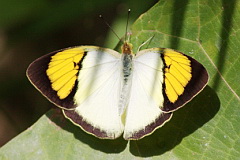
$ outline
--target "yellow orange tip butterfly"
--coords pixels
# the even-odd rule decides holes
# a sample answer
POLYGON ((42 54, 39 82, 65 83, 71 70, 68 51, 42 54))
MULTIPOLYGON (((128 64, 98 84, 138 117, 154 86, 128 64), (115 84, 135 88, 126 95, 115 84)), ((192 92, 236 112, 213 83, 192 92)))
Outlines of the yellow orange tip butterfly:
POLYGON ((206 85, 208 81, 208 74, 206 69, 201 64, 191 57, 173 49, 163 48, 152 48, 142 50, 135 54, 133 53, 131 44, 125 41, 122 46, 122 54, 110 49, 93 46, 80 46, 68 48, 56 51, 43 56, 31 63, 27 70, 27 75, 30 81, 46 98, 57 106, 61 108, 65 117, 88 133, 100 138, 107 139, 115 139, 123 134, 124 139, 129 140, 133 140, 140 139, 148 135, 171 119, 173 112, 188 102, 202 90, 206 85))

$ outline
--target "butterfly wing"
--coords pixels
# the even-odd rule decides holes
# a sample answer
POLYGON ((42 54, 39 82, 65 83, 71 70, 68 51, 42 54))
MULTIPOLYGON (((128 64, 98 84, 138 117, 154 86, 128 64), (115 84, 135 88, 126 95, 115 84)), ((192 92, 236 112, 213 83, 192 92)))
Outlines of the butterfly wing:
POLYGON ((162 52, 162 57, 164 61, 164 76, 165 74, 164 81, 164 104, 162 110, 166 112, 171 112, 181 107, 188 102, 198 94, 207 84, 209 77, 207 71, 204 67, 204 66, 194 59, 193 58, 182 53, 171 49, 163 49, 162 52))
POLYGON ((164 97, 162 93, 163 87, 163 82, 164 78, 162 69, 164 64, 161 58, 161 54, 157 51, 147 51, 143 52, 141 51, 139 56, 133 59, 132 87, 130 94, 130 99, 128 107, 126 109, 126 119, 124 133, 124 139, 139 139, 151 133, 156 129, 161 126, 171 118, 172 114, 170 113, 164 113, 160 108, 164 102, 164 97))
POLYGON ((198 62, 194 59, 182 53, 171 49, 157 48, 153 48, 140 51, 134 60, 133 80, 129 105, 127 109, 126 122, 124 133, 124 139, 138 139, 152 133, 156 129, 161 126, 171 118, 172 112, 181 107, 188 102, 205 87, 208 81, 208 74, 205 68, 198 62))
POLYGON ((115 138, 121 135, 123 131, 123 126, 117 109, 121 85, 121 69, 120 54, 115 51, 92 46, 79 46, 81 47, 70 48, 51 53, 38 59, 31 64, 27 70, 27 74, 30 80, 38 90, 52 102, 63 109, 64 115, 74 123, 79 126, 87 132, 101 138, 115 138))
POLYGON ((121 73, 122 65, 120 58, 120 53, 118 58, 110 56, 111 55, 103 52, 92 52, 88 54, 89 56, 83 61, 82 68, 79 73, 78 80, 78 88, 74 98, 77 105, 76 109, 73 111, 64 110, 64 115, 68 118, 74 123, 82 128, 89 133, 94 135, 100 138, 104 138, 113 139, 118 137, 122 134, 123 130, 123 125, 121 120, 121 116, 118 109, 119 96, 121 88, 121 73))
POLYGON ((75 106, 73 99, 74 94, 76 90, 77 85, 74 84, 78 83, 76 81, 79 70, 80 64, 80 60, 84 58, 84 49, 81 47, 77 47, 75 48, 70 48, 59 50, 43 56, 37 59, 28 66, 27 72, 27 76, 32 84, 49 100, 56 105, 62 108, 68 109, 76 107, 75 106))

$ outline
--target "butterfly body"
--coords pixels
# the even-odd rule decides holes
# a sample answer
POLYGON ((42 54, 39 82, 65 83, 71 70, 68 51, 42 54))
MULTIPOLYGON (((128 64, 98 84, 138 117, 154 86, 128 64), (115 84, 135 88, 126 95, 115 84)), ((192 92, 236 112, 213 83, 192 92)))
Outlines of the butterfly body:
POLYGON ((120 95, 119 104, 119 115, 122 115, 126 106, 127 106, 130 94, 130 90, 132 82, 132 71, 133 67, 132 60, 133 56, 132 54, 128 54, 124 53, 121 55, 122 63, 122 79, 123 77, 122 83, 123 83, 120 95))
POLYGON ((150 134, 170 120, 173 111, 179 108, 189 101, 204 88, 208 80, 208 75, 206 69, 198 62, 192 58, 180 52, 171 49, 161 48, 154 48, 142 50, 134 55, 131 44, 125 42, 122 47, 122 54, 110 49, 92 46, 82 46, 65 49, 51 53, 40 58, 33 62, 29 67, 27 71, 28 78, 37 89, 53 103, 62 109, 64 116, 88 133, 100 138, 114 139, 122 135, 126 139, 139 139, 150 134))

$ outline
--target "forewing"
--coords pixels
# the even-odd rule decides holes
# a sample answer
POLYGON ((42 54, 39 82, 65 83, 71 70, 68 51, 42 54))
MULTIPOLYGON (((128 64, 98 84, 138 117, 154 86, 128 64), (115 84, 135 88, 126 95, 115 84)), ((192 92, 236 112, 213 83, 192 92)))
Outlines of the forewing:
POLYGON ((122 124, 118 112, 118 102, 120 90, 120 71, 121 67, 120 62, 120 54, 115 51, 92 46, 81 46, 79 47, 69 48, 53 52, 38 59, 30 65, 27 71, 27 75, 29 79, 36 88, 53 103, 62 108, 66 117, 89 133, 101 138, 114 138, 121 135, 122 131, 122 124))
POLYGON ((208 75, 207 71, 204 67, 204 66, 194 59, 193 58, 182 53, 171 49, 162 49, 162 57, 164 61, 164 97, 164 106, 162 110, 167 112, 171 112, 181 107, 188 102, 194 97, 207 85, 208 79, 208 75))
POLYGON ((124 139, 138 139, 152 133, 157 128, 162 125, 171 118, 172 112, 181 107, 188 102, 204 88, 208 81, 208 74, 204 66, 194 59, 180 52, 171 49, 161 48, 151 48, 139 52, 134 60, 133 79, 130 101, 126 114, 126 123, 124 133, 124 139))
POLYGON ((79 70, 81 66, 81 62, 84 58, 85 53, 86 53, 83 47, 75 47, 73 48, 68 48, 56 51, 49 54, 43 56, 37 59, 29 65, 27 71, 27 75, 31 83, 48 99, 53 103, 58 106, 62 108, 70 109, 75 107, 73 97, 76 91, 77 83, 77 78, 79 70))

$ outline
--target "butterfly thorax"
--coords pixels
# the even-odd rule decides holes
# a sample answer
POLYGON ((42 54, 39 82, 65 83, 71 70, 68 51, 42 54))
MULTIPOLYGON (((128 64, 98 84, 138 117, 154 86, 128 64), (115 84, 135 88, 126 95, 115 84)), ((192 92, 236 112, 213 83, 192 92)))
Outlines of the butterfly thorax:
POLYGON ((129 42, 124 42, 124 43, 121 48, 123 54, 132 54, 132 44, 128 43, 129 42))

